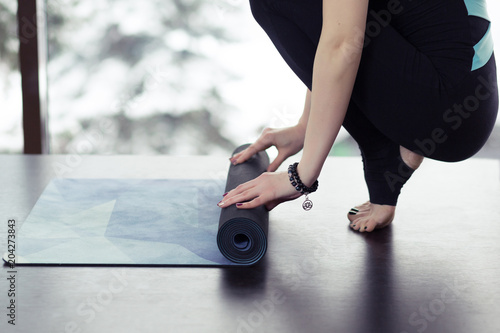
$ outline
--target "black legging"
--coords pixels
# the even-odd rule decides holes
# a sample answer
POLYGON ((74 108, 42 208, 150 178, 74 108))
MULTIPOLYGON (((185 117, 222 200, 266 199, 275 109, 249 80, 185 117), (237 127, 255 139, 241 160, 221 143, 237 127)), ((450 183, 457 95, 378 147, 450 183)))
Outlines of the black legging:
MULTIPOLYGON (((498 107, 498 94, 496 82, 496 67, 493 54, 485 65, 477 69, 473 68, 474 46, 484 35, 490 23, 482 18, 470 16, 463 1, 455 0, 376 0, 371 0, 370 5, 362 57, 350 103, 343 125, 359 145, 363 159, 365 176, 372 203, 396 205, 400 190, 413 171, 401 160, 399 145, 432 159, 451 162, 467 159, 479 151, 490 135, 495 123, 498 107), (398 11, 394 10, 394 4, 399 4, 398 11)), ((322 26, 322 0, 250 0, 253 15, 269 36, 286 62, 308 88, 312 90, 312 68, 322 26)))

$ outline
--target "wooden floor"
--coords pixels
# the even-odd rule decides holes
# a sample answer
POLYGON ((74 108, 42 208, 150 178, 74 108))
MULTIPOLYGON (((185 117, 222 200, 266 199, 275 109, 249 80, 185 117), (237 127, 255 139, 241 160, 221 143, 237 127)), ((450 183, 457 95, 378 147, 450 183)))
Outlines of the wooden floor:
MULTIPOLYGON (((219 268, 77 267, 15 267, 16 327, 8 324, 9 267, 4 266, 0 275, 0 332, 270 332, 423 333, 487 333, 500 332, 500 172, 499 161, 473 159, 455 165, 426 160, 403 190, 395 221, 391 227, 371 234, 359 234, 348 229, 346 214, 350 207, 367 199, 360 160, 356 158, 334 158, 327 161, 320 180, 320 190, 311 196, 315 206, 309 213, 302 210, 300 200, 279 205, 270 215, 269 249, 263 261, 251 268, 227 269, 219 268)), ((227 171, 227 159, 210 157, 56 156, 4 156, 0 157, 0 210, 1 214, 0 245, 3 253, 7 248, 7 220, 14 219, 21 225, 50 179, 57 176, 92 178, 150 178, 187 177, 220 180, 227 171)))

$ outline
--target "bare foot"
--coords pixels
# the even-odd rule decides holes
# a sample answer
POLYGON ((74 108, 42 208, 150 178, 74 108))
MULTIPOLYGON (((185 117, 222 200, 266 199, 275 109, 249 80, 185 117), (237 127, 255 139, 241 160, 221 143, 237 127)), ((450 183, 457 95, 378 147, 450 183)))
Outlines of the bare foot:
MULTIPOLYGON (((369 201, 351 209, 347 216, 350 222, 350 227, 354 230, 362 232, 370 232, 376 229, 383 228, 391 224, 394 218, 396 206, 373 204, 369 201)), ((404 162, 411 168, 415 170, 419 167, 423 160, 423 157, 401 146, 400 149, 401 156, 404 162)))
POLYGON ((368 232, 388 226, 394 220, 396 206, 373 204, 369 201, 361 205, 352 208, 348 215, 348 219, 350 220, 350 227, 354 230, 362 232, 368 232))

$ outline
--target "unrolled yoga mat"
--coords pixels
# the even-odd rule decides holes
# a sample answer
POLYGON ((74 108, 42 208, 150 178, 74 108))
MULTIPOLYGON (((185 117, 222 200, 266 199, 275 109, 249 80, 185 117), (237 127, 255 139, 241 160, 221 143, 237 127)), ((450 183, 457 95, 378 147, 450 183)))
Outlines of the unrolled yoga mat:
MULTIPOLYGON (((184 266, 249 265, 256 263, 263 257, 267 249, 268 213, 264 207, 251 210, 239 210, 232 206, 221 210, 217 205, 224 193, 223 180, 163 179, 54 179, 47 186, 17 234, 16 264, 127 265, 180 265, 184 266)), ((269 163, 268 155, 262 152, 253 156, 248 162, 235 166, 230 166, 225 189, 227 191, 265 171, 269 163)))

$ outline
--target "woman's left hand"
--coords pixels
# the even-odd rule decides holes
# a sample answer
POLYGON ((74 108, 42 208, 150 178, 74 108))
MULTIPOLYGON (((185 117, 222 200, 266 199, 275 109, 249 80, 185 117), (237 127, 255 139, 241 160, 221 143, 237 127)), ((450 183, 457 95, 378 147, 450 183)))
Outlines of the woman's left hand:
POLYGON ((268 210, 272 209, 283 202, 295 199, 301 195, 290 183, 287 172, 266 172, 252 180, 240 185, 226 194, 221 202, 217 205, 222 208, 235 204, 240 209, 247 209, 254 208, 261 205, 265 205, 268 210))

